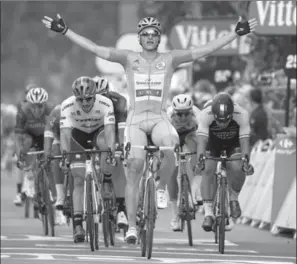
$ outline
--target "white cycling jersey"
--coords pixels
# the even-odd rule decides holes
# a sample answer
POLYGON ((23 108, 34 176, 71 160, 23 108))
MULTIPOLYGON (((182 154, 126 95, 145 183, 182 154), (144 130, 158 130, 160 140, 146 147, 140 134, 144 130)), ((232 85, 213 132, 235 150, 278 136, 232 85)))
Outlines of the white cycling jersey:
POLYGON ((97 94, 95 100, 94 105, 90 112, 87 113, 83 111, 77 102, 75 96, 71 96, 62 102, 61 107, 60 129, 65 128, 74 128, 78 129, 87 133, 91 133, 105 125, 111 124, 115 124, 115 120, 113 104, 111 100, 104 96, 97 94))

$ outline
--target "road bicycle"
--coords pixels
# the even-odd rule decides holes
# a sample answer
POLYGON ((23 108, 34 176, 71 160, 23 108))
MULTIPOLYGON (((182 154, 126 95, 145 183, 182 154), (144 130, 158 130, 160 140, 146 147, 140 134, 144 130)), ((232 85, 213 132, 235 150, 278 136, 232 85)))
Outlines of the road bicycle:
MULTIPOLYGON (((36 176, 34 179, 35 194, 33 199, 34 207, 34 216, 39 219, 38 214, 40 214, 43 227, 43 231, 44 235, 48 235, 50 230, 50 235, 55 237, 55 220, 53 203, 51 195, 50 188, 49 180, 47 175, 47 171, 43 165, 44 163, 44 151, 32 151, 20 154, 20 161, 23 162, 25 158, 25 156, 29 156, 36 155, 36 166, 37 164, 36 176)), ((25 203, 25 210, 27 210, 29 205, 25 203)), ((32 172, 34 173, 35 169, 32 168, 32 172)))
MULTIPOLYGON (((100 179, 101 174, 98 162, 101 159, 95 159, 95 156, 102 153, 108 153, 109 158, 113 157, 110 148, 106 149, 86 149, 82 151, 72 151, 68 152, 64 151, 62 155, 58 155, 49 157, 49 159, 61 159, 63 165, 66 161, 66 160, 69 155, 80 155, 85 158, 85 169, 83 203, 83 218, 86 222, 86 241, 90 243, 90 247, 91 251, 98 250, 99 248, 99 227, 100 219, 102 211, 103 198, 101 192, 101 187, 102 179, 100 179)), ((70 163, 66 164, 69 168, 70 163)))
POLYGON ((141 245, 141 256, 144 258, 147 252, 147 258, 150 259, 152 255, 153 239, 156 218, 157 218, 156 188, 156 183, 155 179, 157 175, 156 173, 159 169, 161 164, 161 160, 157 155, 158 152, 164 150, 171 150, 173 151, 175 147, 158 146, 154 146, 151 140, 148 136, 148 146, 131 145, 129 141, 125 147, 126 154, 125 158, 127 159, 131 148, 140 149, 146 151, 146 164, 145 171, 141 179, 140 186, 139 196, 139 200, 137 212, 137 219, 138 217, 137 226, 137 243, 141 245))
POLYGON ((176 146, 175 150, 177 157, 178 167, 179 169, 177 178, 178 186, 178 198, 179 204, 178 208, 179 216, 181 223, 181 230, 183 233, 185 226, 185 222, 187 223, 187 227, 188 241, 190 246, 193 246, 192 229, 191 221, 195 219, 195 214, 197 210, 194 202, 192 194, 190 181, 187 172, 187 162, 188 164, 187 156, 191 156, 196 154, 196 152, 183 152, 183 145, 179 146, 181 147, 176 146), (189 199, 191 199, 191 204, 189 200, 189 199), (189 205, 192 204, 192 207, 189 205))
POLYGON ((226 225, 229 225, 232 220, 230 217, 230 213, 229 202, 230 201, 228 184, 227 179, 227 174, 226 170, 227 162, 236 161, 243 161, 248 162, 246 158, 238 157, 228 158, 226 150, 223 150, 220 155, 220 157, 213 157, 209 156, 203 158, 206 160, 211 160, 218 161, 216 168, 215 174, 217 187, 213 204, 214 224, 212 228, 214 232, 215 236, 215 243, 218 242, 219 252, 224 255, 225 247, 225 234, 226 228, 225 230, 226 225))

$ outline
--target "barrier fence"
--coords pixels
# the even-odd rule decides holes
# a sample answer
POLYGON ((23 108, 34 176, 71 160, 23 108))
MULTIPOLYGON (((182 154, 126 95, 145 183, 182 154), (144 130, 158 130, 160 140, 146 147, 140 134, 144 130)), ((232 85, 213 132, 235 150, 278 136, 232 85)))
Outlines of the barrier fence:
POLYGON ((259 228, 268 228, 273 235, 277 235, 281 231, 286 230, 294 232, 294 237, 296 240, 296 137, 291 137, 283 134, 278 136, 275 140, 258 141, 253 148, 251 152, 251 164, 253 164, 255 171, 254 175, 248 177, 239 196, 239 200, 243 214, 237 223, 247 224, 259 228))

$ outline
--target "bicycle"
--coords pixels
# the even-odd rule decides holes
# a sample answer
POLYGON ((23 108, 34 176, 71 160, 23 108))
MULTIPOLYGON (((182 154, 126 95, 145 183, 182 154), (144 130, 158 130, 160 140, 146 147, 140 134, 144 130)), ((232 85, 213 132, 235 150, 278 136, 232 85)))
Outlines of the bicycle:
MULTIPOLYGON (((49 179, 48 179, 46 170, 43 165, 44 162, 43 157, 44 151, 31 151, 29 152, 20 154, 20 161, 24 161, 24 157, 27 155, 28 156, 36 155, 37 167, 39 170, 37 173, 37 177, 34 177, 35 195, 33 199, 34 205, 34 214, 35 218, 38 218, 38 212, 41 216, 41 220, 42 222, 44 235, 49 235, 49 226, 51 230, 51 236, 55 236, 55 225, 54 210, 51 197, 49 179)), ((29 205, 25 205, 25 210, 27 210, 29 205)))
POLYGON ((153 238, 153 234, 155 226, 155 222, 157 217, 156 190, 156 181, 155 183, 156 172, 159 170, 161 162, 159 157, 157 157, 156 153, 163 150, 174 150, 175 147, 155 146, 152 143, 151 139, 148 136, 148 146, 131 145, 130 141, 126 145, 125 149, 126 153, 125 157, 127 160, 131 148, 141 149, 147 152, 146 155, 146 167, 140 183, 139 201, 137 213, 138 220, 137 229, 137 243, 141 245, 141 256, 144 258, 147 252, 147 258, 150 259, 152 255, 153 238), (157 161, 156 169, 154 169, 154 163, 156 159, 157 161))
MULTIPOLYGON (((64 151, 62 155, 58 155, 49 157, 49 160, 56 159, 61 159, 63 165, 65 165, 66 160, 69 155, 80 155, 86 157, 85 164, 84 190, 83 209, 83 218, 86 222, 86 241, 90 243, 91 252, 99 249, 99 229, 100 217, 102 210, 102 206, 103 200, 101 192, 101 183, 102 179, 98 179, 98 175, 95 168, 98 165, 94 157, 95 154, 99 154, 105 152, 109 153, 109 157, 112 157, 112 153, 109 147, 107 150, 102 150, 86 149, 82 151, 72 151, 68 152, 64 151)), ((66 165, 69 167, 69 163, 66 165)))
POLYGON ((246 162, 248 161, 244 158, 240 157, 228 158, 227 153, 224 149, 219 156, 221 157, 212 157, 210 156, 202 158, 205 160, 211 160, 218 161, 215 174, 216 178, 217 187, 213 205, 214 220, 214 224, 212 229, 215 234, 215 243, 219 242, 218 245, 220 254, 224 254, 225 246, 225 226, 229 224, 230 213, 229 202, 229 192, 227 179, 226 166, 227 162, 244 160, 246 162))
POLYGON ((193 246, 192 229, 191 221, 195 219, 195 215, 197 210, 194 204, 192 194, 190 181, 187 174, 187 170, 186 166, 188 162, 186 158, 188 156, 195 155, 197 152, 183 152, 183 145, 181 145, 179 149, 178 145, 175 149, 175 153, 177 154, 177 161, 179 165, 179 169, 177 179, 178 183, 178 187, 179 215, 181 223, 181 232, 184 232, 185 222, 187 222, 187 226, 188 240, 190 246, 193 246), (190 208, 189 196, 192 201, 193 208, 190 208))

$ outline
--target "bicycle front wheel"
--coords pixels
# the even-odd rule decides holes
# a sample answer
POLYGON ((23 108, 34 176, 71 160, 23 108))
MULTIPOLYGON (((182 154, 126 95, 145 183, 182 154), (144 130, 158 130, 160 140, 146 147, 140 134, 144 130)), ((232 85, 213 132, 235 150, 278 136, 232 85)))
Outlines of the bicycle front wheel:
POLYGON ((225 241, 225 218, 226 220, 225 212, 225 208, 226 190, 226 178, 221 178, 220 191, 220 203, 219 207, 220 215, 220 220, 218 230, 219 228, 219 252, 222 254, 224 254, 225 241))
POLYGON ((148 180, 147 184, 146 199, 145 209, 146 214, 146 237, 147 259, 150 259, 152 254, 153 240, 156 216, 156 189, 154 180, 152 177, 148 180))
POLYGON ((88 175, 86 181, 86 186, 87 204, 87 231, 88 229, 89 240, 91 251, 94 251, 95 233, 95 227, 93 215, 93 205, 92 186, 92 180, 91 175, 88 175))
POLYGON ((188 179, 187 175, 183 175, 182 177, 183 181, 183 185, 182 183, 183 189, 183 194, 185 201, 186 219, 187 225, 188 241, 190 246, 193 246, 192 230, 191 221, 192 217, 190 212, 189 199, 190 192, 189 189, 190 188, 188 179))

